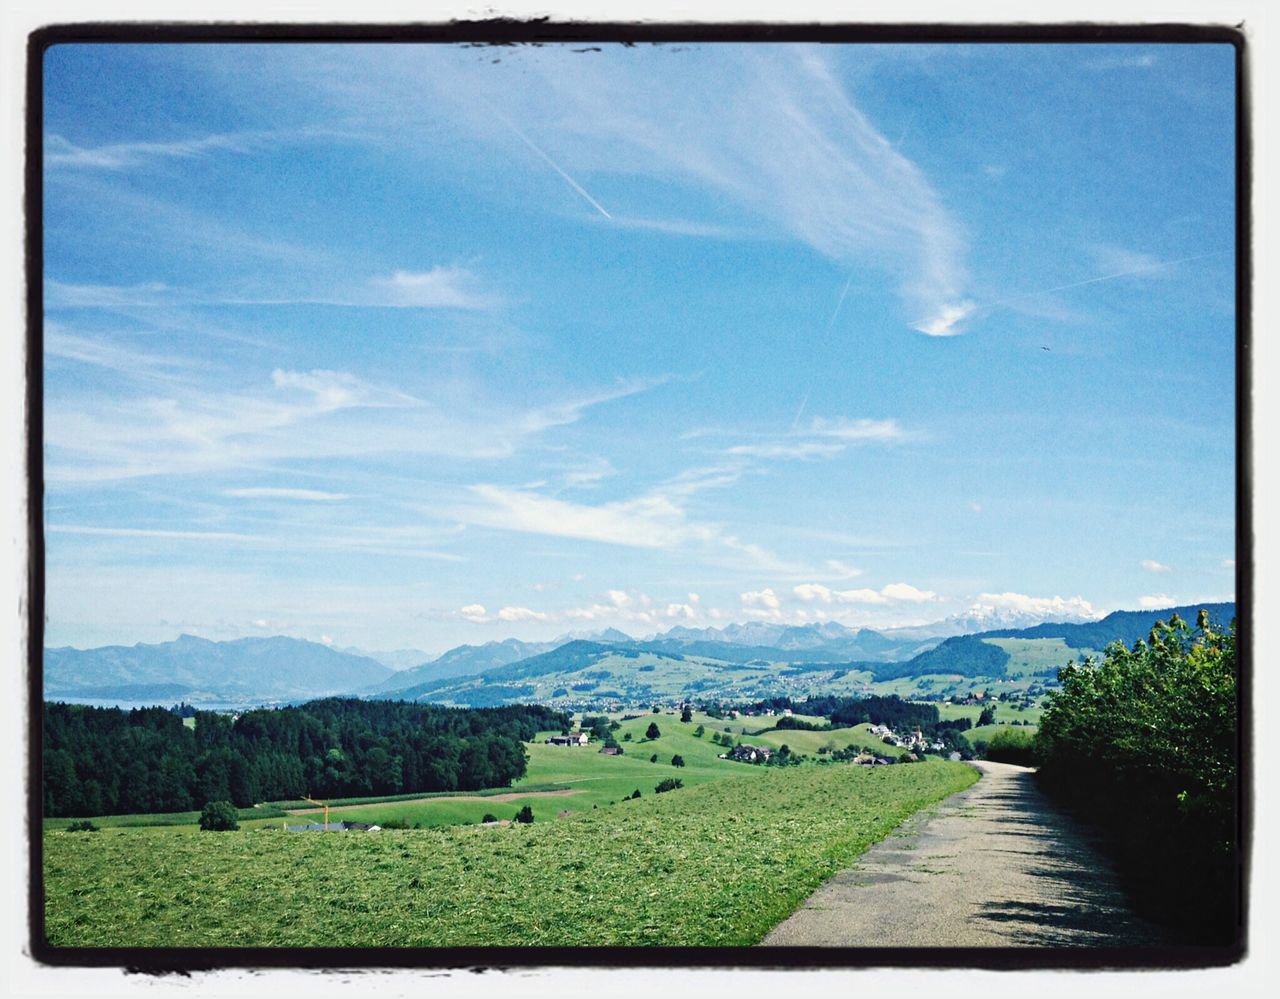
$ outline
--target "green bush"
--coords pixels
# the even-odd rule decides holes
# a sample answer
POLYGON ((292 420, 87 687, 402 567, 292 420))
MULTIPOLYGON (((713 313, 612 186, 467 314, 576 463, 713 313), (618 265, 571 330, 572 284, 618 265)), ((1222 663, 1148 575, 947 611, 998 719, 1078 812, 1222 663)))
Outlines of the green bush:
POLYGON ((518 823, 528 824, 534 822, 534 818, 531 806, 526 804, 515 815, 514 821, 518 823))
POLYGON ((683 787, 683 781, 677 778, 667 778, 655 786, 655 793, 663 793, 683 787))
POLYGON ((203 807, 199 820, 200 829, 204 831, 234 831, 239 829, 238 820, 238 811, 230 801, 221 800, 207 802, 203 807))
POLYGON ((1153 915, 1194 922, 1199 940, 1229 941, 1238 922, 1237 759, 1237 689, 1235 625, 1220 631, 1202 610, 1195 629, 1175 615, 1167 625, 1159 621, 1148 638, 1129 649, 1119 642, 1108 647, 1102 663, 1091 658, 1060 670, 1061 690, 1051 693, 1034 742, 1041 763, 1040 778, 1044 788, 1110 830, 1121 862, 1153 915))
POLYGON ((985 755, 986 760, 1026 766, 1035 766, 1035 755, 1032 734, 1026 731, 1003 728, 993 733, 987 744, 985 755))
POLYGON ((485 813, 481 820, 482 823, 493 823, 498 821, 497 817, 491 813, 485 813))
POLYGON ((99 831, 98 827, 93 823, 87 819, 70 823, 66 828, 66 832, 95 832, 99 831))

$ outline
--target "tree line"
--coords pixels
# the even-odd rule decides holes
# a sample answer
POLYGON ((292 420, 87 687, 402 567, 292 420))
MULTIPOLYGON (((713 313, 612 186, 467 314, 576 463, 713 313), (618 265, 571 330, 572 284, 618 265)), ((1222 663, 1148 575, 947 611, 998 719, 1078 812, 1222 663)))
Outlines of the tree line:
POLYGON ((242 808, 263 801, 296 799, 305 794, 321 798, 478 789, 508 785, 526 772, 525 742, 542 730, 563 728, 569 722, 565 713, 530 705, 477 709, 456 709, 415 703, 328 698, 299 706, 249 711, 234 719, 224 714, 196 711, 194 727, 185 726, 179 712, 159 707, 124 710, 51 702, 44 703, 42 743, 44 813, 49 817, 188 811, 214 800, 227 800, 242 808))
POLYGON ((1140 902, 1162 921, 1182 921, 1198 942, 1229 943, 1238 931, 1240 895, 1239 766, 1236 627, 1218 628, 1203 609, 1194 628, 1175 613, 1167 624, 1158 621, 1146 640, 1127 647, 1118 641, 1107 648, 1104 661, 1091 658, 1060 670, 1061 690, 1051 693, 1032 748, 1040 763, 1039 781, 1050 793, 1109 830, 1114 849, 1140 902))

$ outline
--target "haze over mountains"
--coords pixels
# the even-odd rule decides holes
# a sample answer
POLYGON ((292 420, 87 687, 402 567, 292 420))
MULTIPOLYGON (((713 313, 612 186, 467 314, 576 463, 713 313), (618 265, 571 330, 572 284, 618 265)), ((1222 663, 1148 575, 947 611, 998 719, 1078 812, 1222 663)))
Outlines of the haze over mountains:
POLYGON ((1155 621, 1176 612, 1191 620, 1202 606, 1223 624, 1235 615, 1235 603, 1205 604, 1146 611, 1117 611, 1100 620, 1037 623, 1027 628, 997 628, 959 636, 948 634, 955 621, 939 622, 931 636, 918 636, 915 628, 883 632, 850 629, 830 621, 800 627, 753 621, 717 629, 677 627, 646 639, 635 639, 615 629, 540 643, 510 639, 454 648, 432 660, 397 671, 369 656, 285 636, 217 642, 188 635, 157 645, 111 646, 95 649, 47 648, 44 661, 45 699, 60 698, 204 703, 297 701, 337 694, 441 701, 448 703, 500 703, 536 693, 527 680, 542 676, 553 691, 556 673, 569 677, 562 686, 601 695, 650 689, 661 667, 671 684, 692 694, 725 686, 710 682, 711 675, 724 680, 730 690, 750 690, 766 669, 785 676, 828 674, 838 680, 851 673, 878 680, 943 673, 970 676, 999 675, 1008 656, 988 639, 1055 639, 1068 649, 1100 650, 1115 639, 1129 643, 1145 635, 1155 621), (607 661, 608 669, 589 676, 572 675, 607 661))

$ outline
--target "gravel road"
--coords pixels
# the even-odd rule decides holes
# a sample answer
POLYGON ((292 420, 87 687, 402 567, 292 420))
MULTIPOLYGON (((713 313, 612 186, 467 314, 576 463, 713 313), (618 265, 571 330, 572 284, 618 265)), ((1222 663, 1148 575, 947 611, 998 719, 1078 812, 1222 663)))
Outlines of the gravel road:
POLYGON ((970 788, 909 819, 903 827, 863 855, 855 869, 834 876, 761 942, 763 946, 932 947, 1156 947, 1173 943, 1161 930, 1133 914, 1113 872, 1088 831, 1051 803, 1035 786, 1032 769, 981 761, 982 779, 970 788))

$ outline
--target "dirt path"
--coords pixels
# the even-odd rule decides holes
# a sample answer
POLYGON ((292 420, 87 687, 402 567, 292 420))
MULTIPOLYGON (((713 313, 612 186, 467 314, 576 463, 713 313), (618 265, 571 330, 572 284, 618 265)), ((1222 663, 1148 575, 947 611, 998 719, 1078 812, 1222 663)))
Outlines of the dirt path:
POLYGON ((937 947, 1144 947, 1171 943, 1160 930, 1135 915, 1090 833, 1052 804, 1035 786, 1030 769, 1004 764, 976 763, 984 777, 970 788, 913 817, 892 836, 871 848, 853 869, 834 876, 761 942, 764 946, 937 947))
MULTIPOLYGON (((556 797, 574 795, 585 793, 584 789, 564 789, 552 791, 503 793, 495 795, 465 795, 429 797, 351 805, 333 806, 329 808, 330 813, 391 805, 414 805, 418 804, 462 801, 471 802, 506 802, 514 800, 535 797, 556 797)), ((323 808, 309 807, 304 809, 286 809, 289 815, 301 815, 321 813, 323 808)))

